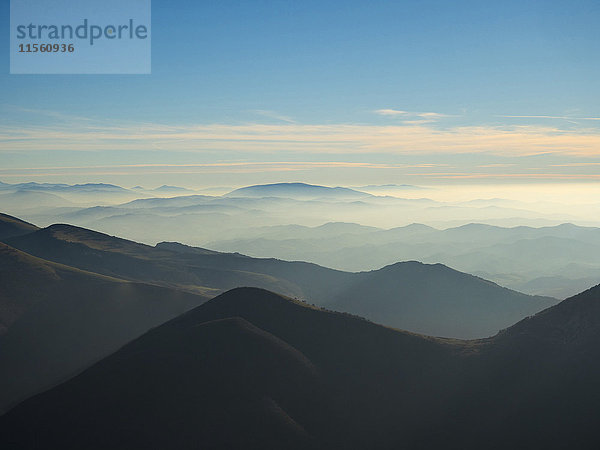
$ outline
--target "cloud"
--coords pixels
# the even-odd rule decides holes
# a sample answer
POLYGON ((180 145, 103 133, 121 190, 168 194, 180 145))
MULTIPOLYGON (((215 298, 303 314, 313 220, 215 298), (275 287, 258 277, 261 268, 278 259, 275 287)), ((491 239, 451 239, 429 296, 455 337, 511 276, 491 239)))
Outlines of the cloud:
POLYGON ((405 117, 420 118, 429 121, 433 121, 442 118, 451 116, 444 114, 433 112, 412 112, 400 110, 392 109, 379 109, 374 111, 377 115, 397 117, 400 116, 405 117))
POLYGON ((281 121, 288 123, 296 123, 296 121, 289 117, 284 115, 282 115, 274 111, 257 109, 258 110, 250 110, 250 112, 269 118, 281 121))
POLYGON ((0 168, 0 177, 30 177, 72 175, 121 175, 152 174, 187 174, 216 173, 250 173, 304 171, 312 171, 320 169, 405 169, 429 169, 447 166, 447 164, 437 164, 433 163, 413 164, 354 162, 345 161, 276 161, 272 162, 226 162, 195 164, 128 164, 73 166, 35 167, 4 169, 0 168))
POLYGON ((600 174, 569 174, 543 173, 455 173, 411 173, 405 175, 412 176, 419 176, 434 179, 450 180, 455 179, 467 180, 472 179, 479 179, 532 180, 546 180, 557 181, 561 180, 578 181, 600 181, 600 174))
POLYGON ((397 110, 391 109, 379 109, 374 111, 376 112, 374 113, 385 116, 398 116, 409 115, 410 113, 406 111, 397 110))
POLYGON ((422 123, 388 125, 275 123, 227 124, 198 124, 172 125, 156 123, 113 123, 86 121, 45 126, 0 126, 0 152, 45 151, 63 150, 76 151, 121 150, 149 150, 205 153, 210 152, 232 152, 244 154, 251 160, 259 154, 295 153, 320 155, 333 154, 363 155, 367 158, 374 154, 404 155, 437 154, 484 154, 504 156, 559 155, 586 157, 600 157, 600 131, 595 129, 564 129, 548 126, 459 126, 441 129, 422 123))
POLYGON ((499 115, 495 117, 510 118, 522 118, 545 119, 561 120, 574 121, 595 121, 600 120, 600 118, 592 117, 584 117, 564 116, 542 115, 499 115))

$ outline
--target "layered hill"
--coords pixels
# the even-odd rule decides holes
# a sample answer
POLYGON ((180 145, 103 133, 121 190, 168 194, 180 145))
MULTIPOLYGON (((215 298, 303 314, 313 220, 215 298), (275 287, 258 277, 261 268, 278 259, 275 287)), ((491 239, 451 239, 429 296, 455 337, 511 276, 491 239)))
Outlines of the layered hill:
POLYGON ((271 258, 252 258, 238 254, 223 253, 171 243, 162 243, 152 247, 74 226, 59 224, 25 235, 4 240, 10 245, 42 258, 97 273, 130 280, 167 286, 213 296, 239 286, 259 287, 302 299, 320 306, 361 315, 386 325, 439 336, 469 338, 490 336, 522 319, 556 303, 554 298, 524 295, 489 282, 442 266, 414 262, 395 264, 376 271, 355 273, 332 270, 311 263, 283 261, 271 258))
POLYGON ((600 440, 595 427, 600 416, 598 339, 600 331, 600 285, 516 325, 490 339, 475 341, 442 340, 389 329, 352 316, 321 310, 263 290, 246 288, 230 291, 151 331, 64 384, 24 402, 0 419, 0 428, 6 447, 43 449, 68 448, 198 448, 281 448, 410 449, 597 448, 600 440))
POLYGON ((175 243, 166 243, 153 247, 86 229, 63 224, 57 224, 28 235, 5 240, 11 245, 36 256, 75 267, 111 276, 187 289, 196 292, 214 295, 239 286, 253 286, 275 290, 291 296, 310 296, 320 291, 326 297, 332 290, 325 285, 338 286, 346 281, 351 274, 301 262, 292 263, 271 259, 256 259, 237 254, 229 254, 188 247, 175 243))
POLYGON ((377 322, 412 331, 431 335, 472 339, 488 336, 556 303, 556 300, 546 297, 526 295, 497 285, 484 279, 454 270, 442 264, 425 264, 413 261, 394 264, 375 271, 357 273, 349 284, 335 296, 328 307, 336 310, 350 312, 377 322))
POLYGON ((0 243, 0 380, 0 411, 13 403, 69 377, 150 329, 206 301, 207 297, 157 286, 138 283, 96 274, 40 259, 0 243))
POLYGON ((600 249, 600 228, 584 227, 566 223, 556 226, 535 228, 522 226, 507 228, 475 223, 441 230, 417 224, 385 230, 350 224, 331 223, 315 227, 305 227, 294 225, 253 228, 228 239, 224 238, 209 241, 206 246, 221 251, 236 251, 255 257, 269 256, 285 259, 299 259, 342 270, 354 271, 375 269, 400 261, 415 259, 427 263, 442 263, 461 271, 477 275, 513 289, 531 294, 548 295, 563 299, 589 288, 597 281, 596 275, 600 269, 600 261, 596 256, 600 249))

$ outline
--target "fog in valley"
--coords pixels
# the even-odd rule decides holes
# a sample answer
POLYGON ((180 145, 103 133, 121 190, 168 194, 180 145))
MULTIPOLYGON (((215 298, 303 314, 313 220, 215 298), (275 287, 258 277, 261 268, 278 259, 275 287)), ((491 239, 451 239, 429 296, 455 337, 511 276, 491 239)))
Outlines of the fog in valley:
POLYGON ((374 270, 396 262, 413 260, 428 263, 441 263, 525 293, 565 298, 595 284, 600 264, 600 190, 595 184, 465 185, 434 186, 390 185, 366 185, 334 188, 297 183, 283 183, 237 188, 208 186, 189 188, 173 186, 125 188, 110 184, 88 184, 72 185, 27 183, 0 185, 0 210, 41 226, 57 223, 67 223, 153 245, 167 240, 224 252, 238 252, 249 256, 313 262, 328 267, 353 272, 374 270))

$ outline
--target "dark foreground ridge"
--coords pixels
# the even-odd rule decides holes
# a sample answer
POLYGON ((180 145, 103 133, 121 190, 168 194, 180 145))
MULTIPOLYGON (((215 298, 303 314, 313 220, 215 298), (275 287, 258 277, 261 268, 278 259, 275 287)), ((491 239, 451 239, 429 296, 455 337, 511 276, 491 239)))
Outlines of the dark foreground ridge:
POLYGON ((28 400, 0 419, 0 434, 6 442, 3 448, 48 449, 135 449, 160 448, 255 449, 274 448, 415 449, 598 448, 600 441, 596 428, 600 412, 600 285, 515 325, 491 339, 468 341, 438 339, 389 329, 352 316, 326 311, 257 288, 239 288, 228 292, 152 330, 64 384, 28 400))
POLYGON ((0 213, 0 239, 7 239, 13 237, 21 236, 39 230, 37 226, 12 216, 6 214, 0 213))

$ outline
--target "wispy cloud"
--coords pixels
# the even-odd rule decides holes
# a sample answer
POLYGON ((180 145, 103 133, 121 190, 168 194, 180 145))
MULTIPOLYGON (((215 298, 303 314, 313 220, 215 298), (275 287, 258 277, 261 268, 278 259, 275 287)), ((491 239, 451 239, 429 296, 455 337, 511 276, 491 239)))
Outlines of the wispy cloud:
POLYGON ((474 179, 495 179, 499 180, 503 179, 508 180, 545 180, 547 181, 570 180, 574 181, 581 180, 593 181, 600 180, 600 174, 567 174, 545 173, 416 173, 412 174, 405 174, 409 176, 419 176, 431 179, 448 179, 446 180, 457 179, 465 180, 474 179))
POLYGON ((383 116, 400 117, 415 118, 419 118, 431 121, 439 119, 446 117, 451 117, 450 115, 433 112, 413 112, 401 110, 391 109, 379 109, 374 111, 377 114, 383 116))
POLYGON ((379 109, 374 111, 377 114, 385 116, 402 116, 409 115, 410 113, 406 111, 401 110, 389 109, 379 109))
POLYGON ((33 176, 81 173, 86 173, 98 175, 107 174, 131 175, 141 172, 148 174, 173 173, 224 173, 253 173, 283 171, 299 171, 321 169, 431 169, 437 167, 444 167, 448 164, 425 163, 421 164, 379 163, 340 161, 275 161, 271 162, 225 162, 194 164, 132 164, 61 166, 26 167, 5 169, 0 168, 0 177, 10 177, 33 176))
POLYGON ((600 166, 600 162, 579 162, 575 163, 555 164, 550 164, 551 167, 586 167, 590 166, 592 167, 596 166, 600 166))
POLYGON ((569 130, 546 126, 515 126, 511 127, 467 126, 438 129, 423 124, 405 125, 365 125, 343 124, 321 125, 295 124, 203 124, 193 125, 139 124, 107 125, 100 123, 73 123, 53 126, 0 127, 0 151, 55 150, 137 150, 158 149, 194 152, 217 151, 234 151, 248 154, 282 152, 298 152, 318 154, 442 154, 478 153, 517 156, 549 154, 595 157, 600 155, 600 130, 569 130))
POLYGON ((495 117, 510 118, 516 118, 539 119, 550 119, 554 120, 581 121, 595 121, 600 120, 600 118, 592 117, 579 117, 566 115, 562 116, 548 115, 499 115, 495 117))
POLYGON ((268 110, 254 109, 256 110, 250 110, 250 112, 257 114, 261 116, 277 120, 288 123, 292 123, 292 124, 296 123, 296 121, 289 117, 278 113, 274 111, 268 110))

